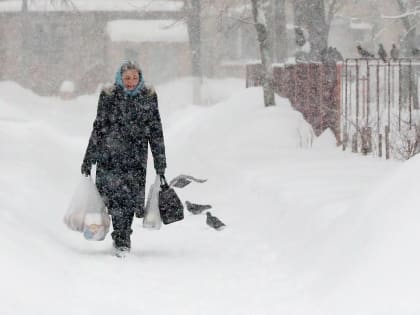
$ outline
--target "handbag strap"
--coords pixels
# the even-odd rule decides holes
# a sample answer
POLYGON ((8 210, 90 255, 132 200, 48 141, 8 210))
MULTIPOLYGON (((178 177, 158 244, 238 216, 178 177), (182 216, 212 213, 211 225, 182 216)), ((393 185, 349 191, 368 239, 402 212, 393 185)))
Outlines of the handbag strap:
POLYGON ((168 184, 164 175, 160 175, 160 184, 161 188, 166 190, 167 189, 169 188, 169 184, 168 184))

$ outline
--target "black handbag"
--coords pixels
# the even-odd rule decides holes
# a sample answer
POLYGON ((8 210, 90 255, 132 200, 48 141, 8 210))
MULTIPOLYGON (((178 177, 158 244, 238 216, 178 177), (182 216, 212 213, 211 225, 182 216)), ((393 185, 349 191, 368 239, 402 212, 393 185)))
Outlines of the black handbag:
POLYGON ((159 203, 158 201, 160 214, 163 223, 168 224, 183 220, 184 216, 184 207, 181 201, 176 193, 174 189, 169 186, 164 176, 160 176, 161 184, 161 189, 159 192, 159 203))

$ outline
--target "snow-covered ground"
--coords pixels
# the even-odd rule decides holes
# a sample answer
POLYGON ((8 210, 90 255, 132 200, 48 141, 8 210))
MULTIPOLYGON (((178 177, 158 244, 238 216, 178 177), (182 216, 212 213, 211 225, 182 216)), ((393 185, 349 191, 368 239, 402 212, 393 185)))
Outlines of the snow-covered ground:
MULTIPOLYGON (((67 230, 62 219, 80 177, 80 165, 96 111, 97 95, 85 96, 70 101, 39 97, 11 82, 0 82, 0 278, 1 314, 104 314, 241 314, 420 314, 418 298, 420 291, 420 214, 418 203, 420 157, 404 163, 381 160, 340 151, 329 131, 315 139, 310 128, 299 113, 291 109, 287 100, 278 98, 276 107, 264 108, 260 88, 244 89, 243 82, 232 79, 220 81, 207 80, 203 93, 209 104, 202 106, 191 105, 190 78, 157 87, 166 141, 169 179, 181 173, 209 179, 207 183, 190 185, 177 191, 182 199, 214 205, 212 212, 228 225, 224 231, 218 232, 206 227, 205 216, 187 213, 184 221, 164 227, 159 231, 143 230, 140 219, 135 221, 132 253, 124 260, 111 256, 111 241, 109 235, 104 242, 88 242, 78 233, 67 230)), ((148 182, 153 180, 153 163, 149 163, 148 182)))

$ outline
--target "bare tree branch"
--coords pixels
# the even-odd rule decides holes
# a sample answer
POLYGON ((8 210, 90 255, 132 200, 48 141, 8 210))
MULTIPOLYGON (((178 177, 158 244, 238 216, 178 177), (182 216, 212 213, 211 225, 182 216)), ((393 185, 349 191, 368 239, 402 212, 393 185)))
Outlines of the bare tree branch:
MULTIPOLYGON (((72 10, 78 10, 76 5, 74 4, 72 0, 48 0, 48 3, 52 5, 50 6, 57 8, 58 6, 66 8, 72 10)), ((25 11, 29 10, 29 3, 31 2, 35 4, 40 1, 38 0, 24 0, 22 3, 22 11, 25 11)))
POLYGON ((241 23, 246 24, 252 25, 256 25, 256 23, 252 21, 247 20, 239 18, 237 18, 228 16, 225 18, 229 19, 234 20, 241 23))
MULTIPOLYGON (((411 29, 411 25, 410 20, 408 16, 403 16, 401 19, 403 24, 407 31, 409 31, 411 29)), ((402 13, 407 11, 407 8, 403 0, 396 0, 399 8, 400 12, 403 12, 402 13)))
POLYGON ((138 5, 132 4, 134 3, 129 3, 130 6, 139 10, 144 10, 148 8, 152 5, 153 0, 150 0, 149 2, 145 4, 140 6, 138 5))
POLYGON ((252 13, 257 33, 257 38, 260 50, 260 54, 262 66, 262 82, 264 98, 264 102, 265 106, 270 106, 275 105, 274 88, 273 82, 272 59, 273 54, 272 51, 272 45, 268 32, 266 18, 266 11, 268 7, 268 0, 251 0, 252 8, 252 13))
POLYGON ((337 10, 336 11, 337 0, 332 0, 331 3, 329 3, 327 15, 327 23, 330 24, 337 10))

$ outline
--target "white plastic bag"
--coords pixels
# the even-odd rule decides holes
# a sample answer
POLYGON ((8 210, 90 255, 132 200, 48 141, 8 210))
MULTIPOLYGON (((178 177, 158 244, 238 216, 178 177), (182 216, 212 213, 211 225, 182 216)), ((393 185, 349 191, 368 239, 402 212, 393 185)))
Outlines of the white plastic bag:
POLYGON ((161 227, 162 223, 160 215, 158 201, 159 197, 160 185, 160 179, 157 175, 154 184, 150 187, 146 204, 145 215, 143 221, 143 227, 145 228, 159 230, 161 227))
POLYGON ((109 230, 110 224, 110 219, 108 214, 107 214, 105 205, 91 177, 82 176, 81 180, 73 196, 64 219, 65 224, 72 230, 82 232, 86 239, 100 241, 104 239, 109 230))

